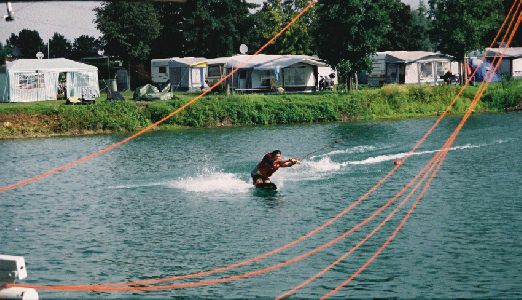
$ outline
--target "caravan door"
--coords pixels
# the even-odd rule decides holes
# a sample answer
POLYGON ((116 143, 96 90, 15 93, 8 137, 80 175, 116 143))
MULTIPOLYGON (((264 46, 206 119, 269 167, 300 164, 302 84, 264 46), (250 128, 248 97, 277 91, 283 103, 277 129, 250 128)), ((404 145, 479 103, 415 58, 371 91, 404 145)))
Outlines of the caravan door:
POLYGON ((239 89, 246 89, 247 87, 247 70, 243 69, 242 68, 239 72, 239 89))

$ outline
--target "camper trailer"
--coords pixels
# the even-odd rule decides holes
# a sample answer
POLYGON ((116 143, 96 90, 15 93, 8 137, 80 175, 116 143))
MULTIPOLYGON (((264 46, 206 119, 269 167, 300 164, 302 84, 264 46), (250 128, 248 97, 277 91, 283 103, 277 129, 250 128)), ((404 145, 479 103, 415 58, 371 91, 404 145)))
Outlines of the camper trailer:
POLYGON ((372 58, 373 62, 372 71, 368 76, 368 86, 379 86, 386 83, 409 84, 413 83, 436 84, 444 81, 440 77, 449 71, 453 74, 458 74, 458 63, 452 60, 452 57, 439 53, 423 51, 387 51, 383 52, 378 52, 372 58))
POLYGON ((237 55, 230 58, 225 65, 227 73, 234 68, 240 68, 235 74, 227 79, 227 83, 233 90, 241 92, 269 92, 281 87, 284 91, 291 92, 306 92, 318 90, 318 67, 324 67, 328 65, 317 58, 304 55, 267 55, 261 54, 256 56, 244 55, 237 55))
POLYGON ((152 59, 151 62, 151 81, 156 84, 165 84, 169 79, 169 61, 173 58, 165 58, 163 59, 152 59))

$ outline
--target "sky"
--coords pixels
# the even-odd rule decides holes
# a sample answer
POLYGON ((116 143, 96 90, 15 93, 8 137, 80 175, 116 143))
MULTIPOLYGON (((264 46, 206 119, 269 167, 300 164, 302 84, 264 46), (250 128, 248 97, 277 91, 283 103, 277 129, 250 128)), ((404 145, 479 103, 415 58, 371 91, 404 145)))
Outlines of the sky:
MULTIPOLYGON (((51 38, 55 31, 63 35, 72 42, 73 40, 81 35, 87 35, 96 37, 100 37, 100 32, 96 29, 94 21, 95 15, 92 9, 100 5, 100 1, 43 1, 39 2, 18 2, 12 3, 15 19, 11 22, 0 21, 0 42, 4 45, 12 33, 17 34, 23 29, 37 30, 44 42, 51 38)), ((405 3, 413 7, 418 5, 419 0, 401 0, 405 3)), ((4 3, 0 2, 1 15, 5 14, 6 7, 4 3)), ((251 2, 259 4, 264 0, 247 0, 251 2)))

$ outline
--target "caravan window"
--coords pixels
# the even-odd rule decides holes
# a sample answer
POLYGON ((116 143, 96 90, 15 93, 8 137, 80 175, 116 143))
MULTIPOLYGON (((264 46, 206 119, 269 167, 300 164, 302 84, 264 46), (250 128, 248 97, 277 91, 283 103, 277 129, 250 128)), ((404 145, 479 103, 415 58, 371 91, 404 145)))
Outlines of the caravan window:
POLYGON ((270 70, 259 70, 260 80, 260 86, 263 87, 271 87, 271 81, 274 77, 272 75, 270 70))
POLYGON ((443 76, 446 72, 446 71, 450 70, 450 66, 449 62, 436 62, 436 70, 437 76, 443 76))
POLYGON ((433 73, 432 62, 427 62, 425 63, 420 63, 420 79, 426 79, 433 78, 433 73))
POLYGON ((161 66, 158 68, 158 72, 161 73, 165 74, 167 69, 166 68, 165 66, 161 66))
POLYGON ((292 86, 305 86, 306 84, 306 80, 305 75, 306 71, 306 67, 302 66, 304 67, 299 67, 285 68, 284 71, 284 79, 285 85, 292 86))
POLYGON ((213 77, 217 77, 221 76, 221 72, 220 67, 219 65, 215 66, 208 66, 208 75, 206 76, 213 77))

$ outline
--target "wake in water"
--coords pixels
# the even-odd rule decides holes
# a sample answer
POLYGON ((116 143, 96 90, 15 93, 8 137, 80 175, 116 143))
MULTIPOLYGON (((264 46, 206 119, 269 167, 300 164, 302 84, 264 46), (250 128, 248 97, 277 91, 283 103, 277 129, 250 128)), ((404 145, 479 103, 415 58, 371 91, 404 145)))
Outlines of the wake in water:
POLYGON ((210 173, 204 174, 193 177, 181 178, 167 183, 167 187, 175 188, 191 192, 199 192, 208 193, 212 192, 229 193, 239 193, 248 192, 252 187, 251 183, 243 181, 234 174, 221 172, 212 172, 210 173))
MULTIPOLYGON (((331 156, 342 154, 346 154, 361 153, 384 149, 390 147, 383 147, 379 148, 372 146, 357 146, 342 150, 337 150, 324 154, 314 156, 309 160, 305 160, 297 167, 281 170, 272 177, 278 186, 287 181, 297 181, 316 180, 329 175, 351 165, 365 165, 374 164, 401 159, 407 156, 408 152, 384 155, 380 155, 356 161, 336 162, 332 161, 331 156), (321 158, 315 161, 314 158, 321 158)), ((481 147, 486 145, 474 145, 469 144, 450 148, 449 151, 461 150, 481 147)), ((427 150, 412 153, 411 155, 422 155, 435 153, 441 150, 427 150)), ((494 143, 504 143, 499 140, 494 143)))
MULTIPOLYGON (((362 160, 339 162, 332 161, 332 156, 343 154, 363 153, 390 148, 390 146, 384 147, 366 146, 353 147, 343 150, 336 150, 323 154, 314 156, 291 168, 280 168, 270 179, 281 189, 286 181, 290 182, 316 180, 323 178, 351 165, 365 165, 374 164, 401 159, 407 156, 408 152, 393 154, 373 156, 362 160)), ((166 181, 133 185, 116 186, 111 188, 128 188, 160 186, 178 189, 189 192, 204 193, 247 193, 253 189, 250 179, 246 181, 240 178, 240 176, 244 178, 244 174, 227 173, 209 168, 207 162, 197 176, 180 178, 166 181)), ((478 145, 467 144, 450 148, 449 151, 453 151, 476 148, 489 145, 486 144, 478 145)), ((412 155, 422 155, 435 153, 441 150, 427 150, 412 153, 412 155)), ((507 141, 499 140, 494 144, 500 144, 507 141)))

